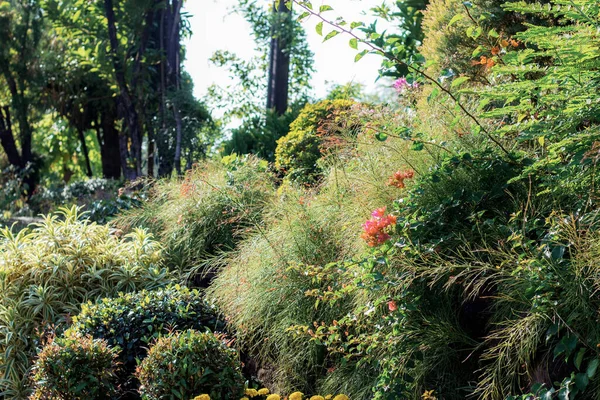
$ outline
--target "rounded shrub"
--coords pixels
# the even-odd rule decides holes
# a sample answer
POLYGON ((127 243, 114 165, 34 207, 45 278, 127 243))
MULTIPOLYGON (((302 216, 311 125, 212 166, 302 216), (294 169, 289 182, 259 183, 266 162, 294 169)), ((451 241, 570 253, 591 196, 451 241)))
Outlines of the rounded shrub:
POLYGON ((200 394, 208 394, 210 398, 224 400, 237 400, 243 395, 245 381, 240 371, 240 367, 235 351, 227 347, 211 333, 201 333, 193 330, 189 330, 161 338, 156 342, 138 368, 137 375, 141 383, 140 393, 144 399, 152 400, 165 399, 190 399, 200 394))
POLYGON ((8 229, 0 230, 0 315, 0 376, 7 377, 0 381, 0 391, 8 397, 27 397, 30 392, 28 374, 41 339, 48 331, 60 333, 66 326, 71 317, 79 312, 82 303, 116 295, 120 292, 130 292, 146 288, 151 289, 167 285, 171 277, 160 264, 162 259, 161 246, 145 231, 137 230, 128 235, 118 236, 109 226, 96 224, 82 219, 77 209, 73 208, 47 217, 42 222, 16 234, 8 229))
POLYGON ((119 382, 123 390, 135 389, 137 383, 133 375, 137 360, 145 358, 150 342, 175 330, 195 329, 200 331, 211 330, 222 330, 223 323, 217 318, 215 310, 204 300, 198 291, 178 286, 172 286, 161 290, 151 291, 142 291, 130 294, 123 294, 115 298, 104 299, 95 304, 90 303, 82 305, 82 312, 74 318, 73 324, 65 335, 90 335, 97 339, 105 339, 109 345, 120 348, 119 359, 123 366, 118 374, 119 382))
POLYGON ((30 399, 35 400, 72 399, 81 399, 90 400, 110 398, 115 392, 116 372, 118 368, 117 359, 117 350, 112 348, 103 340, 98 340, 88 336, 82 337, 59 338, 44 347, 34 365, 32 378, 34 386, 34 392, 30 399))
POLYGON ((337 136, 342 136, 343 130, 341 126, 337 127, 337 123, 344 125, 349 117, 351 107, 356 103, 351 100, 340 99, 336 100, 324 100, 314 104, 307 104, 298 117, 290 126, 290 132, 285 136, 279 139, 275 154, 276 158, 276 167, 284 171, 288 180, 300 183, 309 184, 316 182, 322 172, 317 162, 323 155, 324 148, 327 142, 324 137, 337 136))

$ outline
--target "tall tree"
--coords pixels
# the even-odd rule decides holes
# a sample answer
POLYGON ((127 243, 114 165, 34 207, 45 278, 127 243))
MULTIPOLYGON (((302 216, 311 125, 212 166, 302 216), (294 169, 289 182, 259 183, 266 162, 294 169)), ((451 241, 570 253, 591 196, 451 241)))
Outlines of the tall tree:
MULTIPOLYGON (((0 84, 0 110, 0 143, 5 152, 10 163, 15 167, 23 168, 33 161, 32 139, 33 133, 31 118, 32 97, 38 92, 39 61, 39 48, 42 41, 44 24, 41 9, 37 0, 5 0, 0 3, 0 84), (20 153, 18 147, 20 144, 20 153)), ((35 183, 32 176, 25 180, 29 185, 29 193, 33 190, 35 183)))
POLYGON ((290 63, 290 45, 293 35, 292 11, 286 6, 286 0, 276 0, 273 5, 273 14, 271 28, 271 37, 270 52, 269 71, 267 89, 267 110, 274 110, 278 115, 282 115, 286 112, 288 104, 289 75, 290 63))

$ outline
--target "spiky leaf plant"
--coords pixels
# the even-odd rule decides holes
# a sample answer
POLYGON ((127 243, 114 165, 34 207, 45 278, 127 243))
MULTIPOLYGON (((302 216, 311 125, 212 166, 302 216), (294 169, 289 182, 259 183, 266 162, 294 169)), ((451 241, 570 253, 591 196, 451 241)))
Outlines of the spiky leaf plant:
POLYGON ((6 398, 25 398, 30 394, 28 376, 32 360, 47 335, 59 332, 69 323, 71 316, 77 314, 82 303, 116 295, 120 292, 127 292, 160 287, 168 283, 169 275, 161 266, 161 247, 149 234, 141 230, 137 230, 123 237, 106 225, 99 225, 82 219, 78 208, 71 208, 46 216, 43 222, 15 234, 9 229, 0 230, 0 367, 2 395, 6 398))

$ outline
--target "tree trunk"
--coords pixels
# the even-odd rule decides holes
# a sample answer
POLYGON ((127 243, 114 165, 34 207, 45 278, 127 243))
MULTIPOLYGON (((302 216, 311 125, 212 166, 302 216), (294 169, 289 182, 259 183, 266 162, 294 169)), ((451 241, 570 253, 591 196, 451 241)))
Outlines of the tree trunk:
POLYGON ((272 33, 268 82, 267 97, 267 110, 274 110, 278 115, 282 115, 286 112, 288 104, 289 72, 290 56, 288 49, 289 46, 290 30, 292 26, 291 17, 291 10, 286 7, 286 0, 278 0, 274 5, 273 10, 272 33))
POLYGON ((119 179, 121 176, 121 162, 119 142, 119 134, 116 129, 114 112, 108 111, 103 111, 101 114, 101 121, 97 125, 97 132, 101 150, 101 157, 103 173, 103 177, 107 179, 119 179))
POLYGON ((0 107, 0 143, 6 154, 10 164, 16 167, 21 168, 25 167, 17 148, 16 143, 12 129, 9 106, 0 107))
POLYGON ((85 139, 85 134, 83 128, 82 128, 78 126, 77 128, 79 140, 80 140, 82 146, 82 150, 84 157, 86 168, 86 175, 91 178, 93 176, 93 172, 91 167, 91 163, 89 157, 89 153, 87 145, 85 139))
POLYGON ((174 165, 178 175, 181 175, 182 171, 181 170, 181 153, 182 131, 183 127, 182 126, 182 119, 176 103, 175 102, 172 104, 174 116, 176 123, 176 145, 175 150, 174 165))
POLYGON ((108 27, 108 31, 115 75, 120 91, 120 104, 119 108, 121 115, 125 121, 128 129, 128 136, 121 134, 120 143, 121 162, 123 167, 125 178, 131 180, 136 178, 142 175, 141 166, 141 132, 139 122, 139 117, 132 97, 126 82, 124 65, 119 55, 119 47, 118 43, 115 16, 112 0, 105 0, 104 4, 108 27), (128 139, 131 139, 133 168, 128 167, 126 161, 124 162, 123 157, 129 158, 128 144, 128 139))

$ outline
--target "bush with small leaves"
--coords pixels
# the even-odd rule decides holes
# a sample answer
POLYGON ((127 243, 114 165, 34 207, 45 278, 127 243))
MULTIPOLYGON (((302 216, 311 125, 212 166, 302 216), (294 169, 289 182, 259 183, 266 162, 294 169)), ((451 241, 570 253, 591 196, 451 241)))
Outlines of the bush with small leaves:
POLYGON ((160 338, 149 351, 148 355, 138 367, 137 374, 141 384, 140 391, 142 398, 147 400, 180 399, 190 399, 199 394, 207 394, 210 398, 224 400, 239 400, 244 392, 244 379, 240 371, 239 361, 235 351, 229 348, 211 333, 202 333, 191 330, 160 338))
POLYGON ((195 329, 201 331, 209 330, 218 331, 223 328, 223 324, 216 316, 215 310, 206 302, 198 291, 176 286, 154 291, 145 291, 129 294, 123 294, 115 298, 105 299, 95 304, 88 303, 82 306, 82 311, 75 319, 72 326, 65 335, 90 335, 98 339, 105 339, 110 346, 120 347, 119 360, 122 364, 118 377, 122 390, 135 390, 137 383, 133 375, 137 360, 145 358, 150 343, 158 338, 175 330, 195 329))
POLYGON ((44 347, 40 353, 33 369, 34 394, 29 399, 34 400, 52 400, 56 399, 75 400, 93 400, 110 398, 115 392, 116 372, 118 368, 117 357, 117 350, 108 346, 105 341, 94 339, 88 335, 83 337, 59 338, 44 347))

